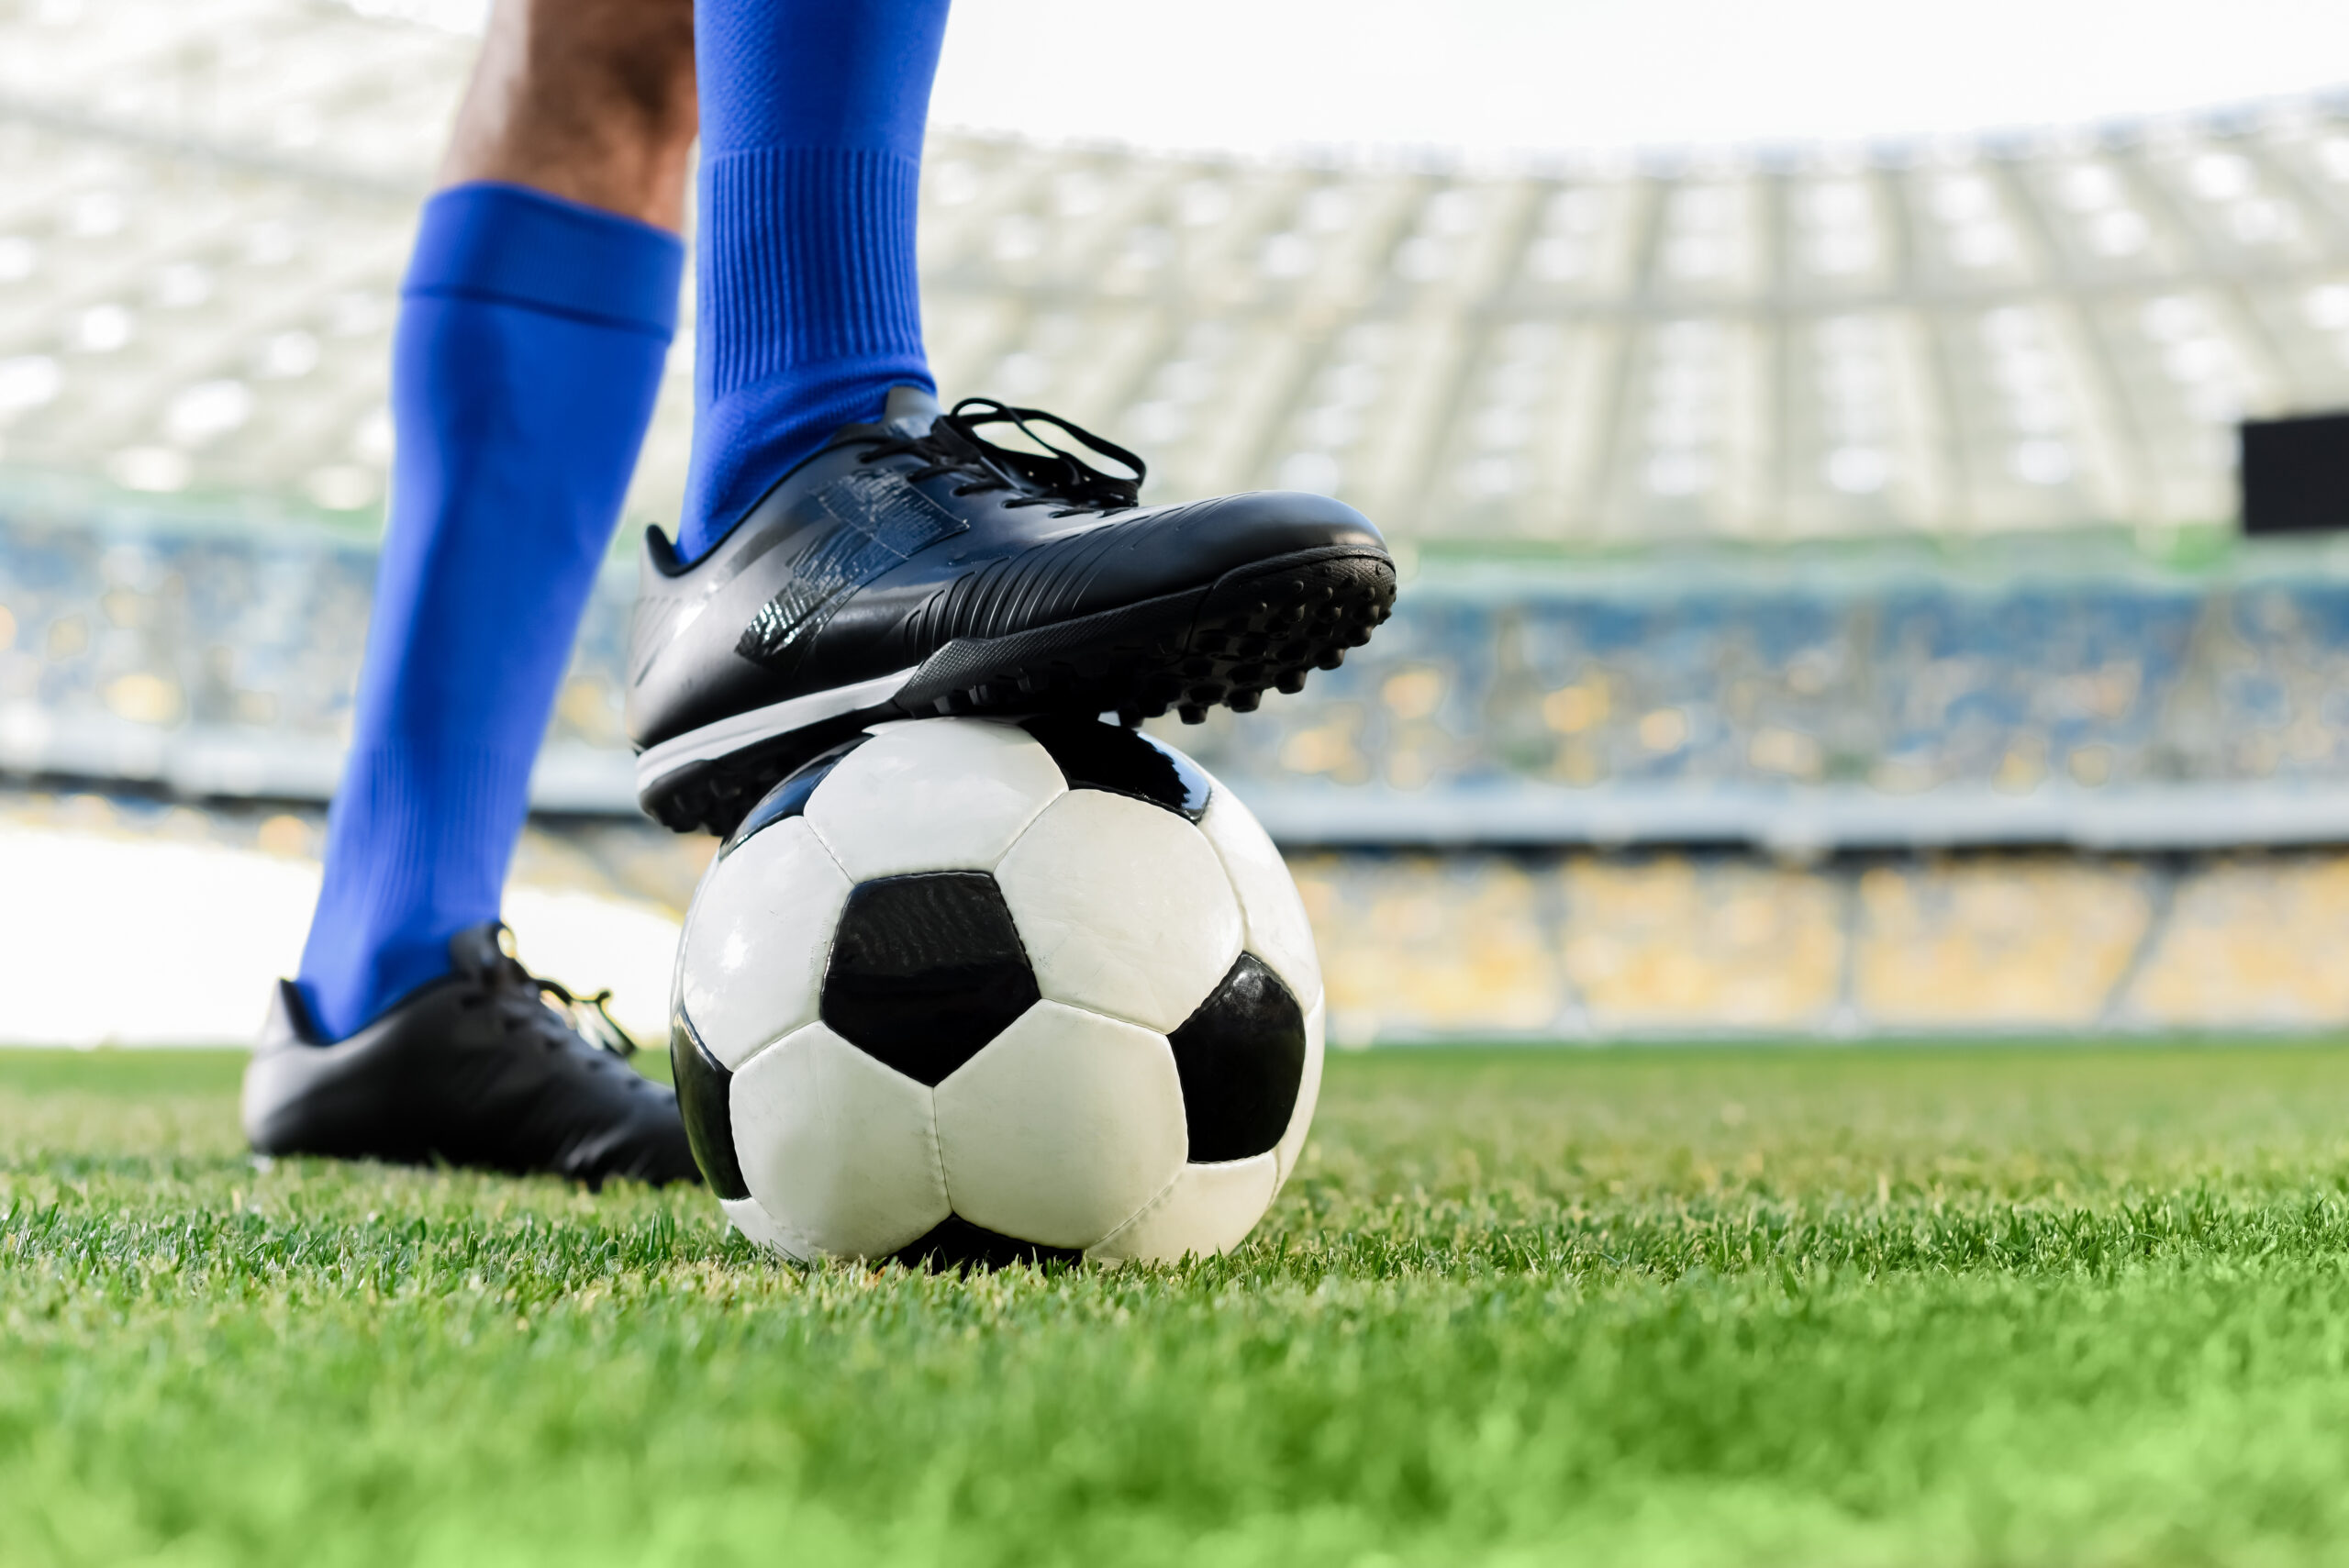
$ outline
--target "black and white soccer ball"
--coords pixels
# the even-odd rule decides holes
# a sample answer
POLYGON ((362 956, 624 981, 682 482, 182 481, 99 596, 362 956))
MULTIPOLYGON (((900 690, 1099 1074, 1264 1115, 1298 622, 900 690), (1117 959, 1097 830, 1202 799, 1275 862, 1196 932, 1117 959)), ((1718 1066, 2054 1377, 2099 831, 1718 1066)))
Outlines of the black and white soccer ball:
POLYGON ((882 726, 801 769, 763 798, 720 849, 688 911, 674 990, 672 1053, 681 1106, 700 1166, 739 1230, 793 1257, 897 1258, 939 1266, 1058 1258, 1169 1259, 1229 1250, 1254 1228, 1295 1164, 1313 1111, 1323 1056, 1321 977, 1302 902, 1275 846, 1245 807, 1191 760, 1140 733, 1077 717, 1009 722, 949 717, 882 726))

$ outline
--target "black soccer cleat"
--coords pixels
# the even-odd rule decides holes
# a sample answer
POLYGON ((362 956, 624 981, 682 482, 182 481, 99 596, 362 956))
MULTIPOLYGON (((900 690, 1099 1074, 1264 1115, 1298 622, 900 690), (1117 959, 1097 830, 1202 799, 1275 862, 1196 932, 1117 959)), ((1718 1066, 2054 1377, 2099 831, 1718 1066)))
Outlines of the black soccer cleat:
POLYGON ((297 987, 281 980, 243 1084, 242 1125, 255 1151, 479 1167, 518 1174, 549 1173, 596 1186, 615 1176, 660 1183, 700 1180, 672 1090, 643 1078, 624 1059, 635 1048, 603 1010, 601 996, 579 1002, 559 984, 533 976, 505 950, 506 929, 494 921, 462 932, 451 940, 452 974, 417 988, 367 1027, 338 1043, 320 1042, 297 987))
POLYGON ((1265 492, 1142 508, 1140 459, 1049 414, 970 398, 946 415, 918 387, 892 390, 883 423, 842 427, 824 450, 784 478, 704 560, 682 565, 657 528, 645 539, 627 708, 641 805, 671 828, 727 833, 773 784, 827 747, 878 720, 968 713, 1117 713, 1130 724, 1175 709, 1194 722, 1217 704, 1250 711, 1266 690, 1298 691, 1312 668, 1333 669, 1388 616, 1395 595, 1395 567, 1378 531, 1354 509, 1319 495, 1265 492), (1049 427, 1133 471, 1131 479, 1112 477, 1053 446, 1049 456, 997 445, 978 429, 1008 422, 1046 447, 1036 427, 1049 427))

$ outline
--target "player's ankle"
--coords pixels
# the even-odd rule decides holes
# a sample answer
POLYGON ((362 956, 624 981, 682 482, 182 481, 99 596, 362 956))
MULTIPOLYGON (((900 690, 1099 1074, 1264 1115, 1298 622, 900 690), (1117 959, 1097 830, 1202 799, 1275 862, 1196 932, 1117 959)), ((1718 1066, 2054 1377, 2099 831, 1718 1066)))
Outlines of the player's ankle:
POLYGON ((894 354, 876 361, 801 366, 712 402, 696 422, 695 452, 675 540, 675 552, 680 561, 696 561, 727 534, 774 485, 818 452, 845 424, 878 422, 892 389, 910 385, 934 394, 934 381, 918 356, 894 354))
POLYGON ((350 941, 321 940, 316 932, 295 981, 312 1023, 323 1043, 343 1040, 363 1029, 419 988, 450 973, 449 933, 353 937, 350 941))

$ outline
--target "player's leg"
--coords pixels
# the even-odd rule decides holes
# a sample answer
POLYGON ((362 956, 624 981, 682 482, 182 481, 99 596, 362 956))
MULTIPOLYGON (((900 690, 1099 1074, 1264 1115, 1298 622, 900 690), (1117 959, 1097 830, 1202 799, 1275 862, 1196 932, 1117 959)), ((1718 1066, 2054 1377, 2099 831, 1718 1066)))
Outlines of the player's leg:
POLYGON ((928 106, 948 11, 947 0, 697 0, 696 32, 700 66, 701 139, 696 435, 677 550, 688 560, 701 556, 782 474, 819 448, 841 424, 876 418, 888 389, 900 384, 934 391, 924 352, 914 250, 917 192, 928 106))
POLYGON ((437 182, 445 190, 484 182, 519 186, 660 229, 663 265, 674 265, 697 128, 692 0, 497 0, 437 182))
POLYGON ((500 890, 525 814, 529 773, 648 422, 674 324, 684 254, 677 235, 695 123, 691 0, 500 0, 460 117, 440 192, 427 204, 405 284, 394 349, 395 473, 349 762, 330 816, 324 882, 296 984, 284 985, 247 1084, 246 1128, 262 1150, 419 1158, 600 1176, 687 1177, 693 1172, 671 1097, 581 1036, 596 1023, 542 1005, 540 986, 500 950, 500 890))
POLYGON ((1383 619, 1393 595, 1393 567, 1374 528, 1324 496, 1253 495, 1168 508, 1138 507, 1139 460, 1032 416, 1025 423, 1072 450, 1058 457, 1012 456, 983 433, 1000 422, 937 414, 920 339, 913 218, 923 122, 945 19, 944 0, 698 0, 696 29, 703 120, 696 433, 688 501, 675 547, 648 539, 629 707, 644 805, 672 827, 727 828, 795 762, 876 719, 961 711, 1197 712, 1219 701, 1248 709, 1264 689, 1297 690, 1309 667, 1331 665, 1383 619))

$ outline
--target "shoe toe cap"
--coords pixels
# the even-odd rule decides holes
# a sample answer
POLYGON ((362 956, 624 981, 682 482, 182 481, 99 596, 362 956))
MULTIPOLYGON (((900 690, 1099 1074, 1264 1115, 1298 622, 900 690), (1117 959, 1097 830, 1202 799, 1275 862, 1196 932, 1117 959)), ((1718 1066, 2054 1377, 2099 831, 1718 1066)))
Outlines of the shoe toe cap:
POLYGON ((1384 552, 1387 547, 1378 529, 1358 510, 1332 497, 1308 492, 1255 491, 1218 497, 1184 507, 1177 527, 1205 548, 1225 543, 1243 552, 1246 559, 1327 548, 1348 548, 1384 552))

